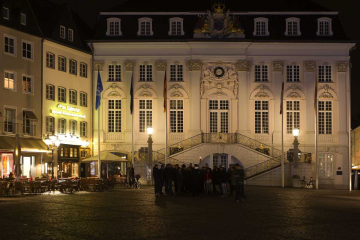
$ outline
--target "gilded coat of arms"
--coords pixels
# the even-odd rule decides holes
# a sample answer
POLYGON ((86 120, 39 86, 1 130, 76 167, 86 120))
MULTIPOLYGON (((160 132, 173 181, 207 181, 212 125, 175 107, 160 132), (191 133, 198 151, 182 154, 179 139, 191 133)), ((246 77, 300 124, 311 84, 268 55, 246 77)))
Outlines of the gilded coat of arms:
POLYGON ((230 10, 225 11, 225 3, 215 3, 213 6, 213 13, 209 9, 206 15, 200 15, 194 31, 194 37, 197 38, 245 38, 243 27, 241 26, 239 18, 230 14, 230 10))

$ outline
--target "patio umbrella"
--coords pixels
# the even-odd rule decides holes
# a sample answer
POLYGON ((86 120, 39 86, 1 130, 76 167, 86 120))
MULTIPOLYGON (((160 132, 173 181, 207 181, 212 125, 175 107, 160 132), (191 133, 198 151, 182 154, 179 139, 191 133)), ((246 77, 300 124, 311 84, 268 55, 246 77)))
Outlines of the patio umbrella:
MULTIPOLYGON (((108 176, 108 163, 111 162, 128 162, 128 160, 124 159, 109 152, 104 152, 100 153, 100 161, 102 162, 106 162, 107 164, 107 178, 108 176)), ((94 157, 87 158, 81 161, 84 162, 93 162, 98 161, 98 156, 92 156, 94 157)), ((99 175, 100 177, 100 172, 99 175)))
POLYGON ((15 170, 15 174, 16 178, 19 178, 21 174, 21 166, 20 162, 21 154, 21 147, 20 138, 18 134, 15 135, 14 148, 14 152, 15 170))

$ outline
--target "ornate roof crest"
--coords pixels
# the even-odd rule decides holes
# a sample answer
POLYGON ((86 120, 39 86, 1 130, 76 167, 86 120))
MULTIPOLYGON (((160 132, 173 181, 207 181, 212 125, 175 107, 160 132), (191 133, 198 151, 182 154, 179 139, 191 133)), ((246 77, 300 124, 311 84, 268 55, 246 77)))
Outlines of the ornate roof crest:
POLYGON ((245 38, 243 26, 242 28, 239 18, 233 15, 230 15, 230 9, 225 13, 226 8, 224 3, 220 2, 213 3, 213 11, 208 10, 206 15, 200 15, 194 31, 194 37, 197 38, 245 38))

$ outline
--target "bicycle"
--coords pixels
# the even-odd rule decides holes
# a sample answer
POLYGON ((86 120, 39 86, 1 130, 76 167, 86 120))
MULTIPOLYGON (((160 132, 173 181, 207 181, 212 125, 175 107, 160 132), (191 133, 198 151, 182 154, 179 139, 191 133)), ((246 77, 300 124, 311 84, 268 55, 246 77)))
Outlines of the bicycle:
POLYGON ((141 183, 139 182, 139 178, 132 178, 132 180, 131 178, 129 182, 126 178, 125 183, 125 188, 131 189, 132 188, 137 189, 141 189, 141 183))
POLYGON ((305 175, 302 180, 300 182, 302 188, 313 188, 313 186, 315 182, 312 178, 311 176, 309 181, 306 180, 305 175))

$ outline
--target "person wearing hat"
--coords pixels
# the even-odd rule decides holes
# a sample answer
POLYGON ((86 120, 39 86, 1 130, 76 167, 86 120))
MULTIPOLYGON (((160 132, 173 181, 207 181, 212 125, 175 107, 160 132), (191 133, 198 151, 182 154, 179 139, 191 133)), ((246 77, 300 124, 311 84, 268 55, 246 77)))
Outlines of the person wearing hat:
POLYGON ((155 187, 155 196, 159 196, 160 194, 160 173, 158 168, 158 164, 155 164, 155 165, 153 169, 153 176, 155 187))

